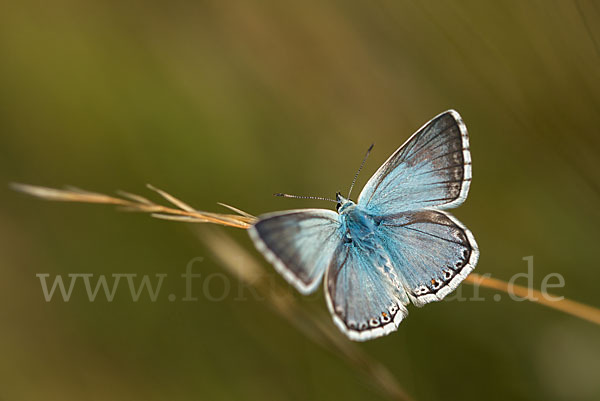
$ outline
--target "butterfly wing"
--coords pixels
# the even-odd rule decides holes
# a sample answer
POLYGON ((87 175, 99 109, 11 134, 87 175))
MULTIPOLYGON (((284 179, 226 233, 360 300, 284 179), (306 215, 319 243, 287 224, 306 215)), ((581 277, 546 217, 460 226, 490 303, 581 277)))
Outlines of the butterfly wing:
POLYGON ((467 130, 459 114, 452 109, 437 116, 427 123, 408 139, 377 171, 366 184, 358 199, 358 205, 371 213, 383 215, 405 211, 432 207, 445 209, 458 206, 466 199, 471 179, 471 160, 467 130))
POLYGON ((417 306, 442 299, 459 285, 475 267, 479 256, 479 250, 474 238, 470 231, 448 212, 432 210, 421 210, 421 211, 401 213, 384 217, 381 221, 376 235, 389 257, 396 273, 400 276, 404 288, 413 303, 417 306))
POLYGON ((409 301, 403 288, 391 269, 389 258, 382 252, 375 250, 367 250, 359 247, 352 243, 339 243, 325 277, 325 295, 328 307, 337 326, 352 340, 363 341, 385 335, 396 330, 399 324, 408 312, 404 306, 409 301))
POLYGON ((332 211, 323 209, 300 209, 288 211, 272 213, 260 216, 258 221, 249 230, 250 236, 258 250, 263 253, 266 258, 287 281, 304 294, 312 293, 318 285, 330 261, 337 246, 341 241, 340 224, 338 220, 338 214, 332 211))

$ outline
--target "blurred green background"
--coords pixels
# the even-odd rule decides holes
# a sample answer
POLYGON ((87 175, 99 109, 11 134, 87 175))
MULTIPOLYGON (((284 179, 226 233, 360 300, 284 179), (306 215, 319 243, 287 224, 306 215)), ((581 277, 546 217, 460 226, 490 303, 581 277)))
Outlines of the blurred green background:
MULTIPOLYGON (((230 400, 383 399, 346 363, 311 342, 259 300, 236 301, 236 281, 223 301, 213 302, 202 296, 202 284, 194 284, 197 302, 168 302, 166 293, 183 294, 182 274, 188 261, 200 255, 206 259, 194 269, 205 276, 224 272, 185 224, 154 220, 145 215, 116 213, 110 207, 43 202, 9 190, 9 181, 60 187, 65 184, 107 193, 119 188, 146 195, 145 183, 151 182, 202 210, 220 211, 219 200, 256 214, 297 207, 331 207, 328 203, 273 198, 274 191, 327 196, 347 189, 368 145, 377 144, 358 183, 359 187, 410 134, 436 114, 453 107, 461 113, 470 132, 475 177, 467 203, 453 212, 473 231, 482 252, 476 272, 505 280, 527 268, 523 257, 534 255, 534 287, 539 288, 545 275, 558 271, 567 283, 554 293, 600 307, 598 248, 600 213, 600 3, 587 0, 575 1, 310 1, 88 2, 61 0, 41 3, 27 0, 0 4, 0 264, 0 400, 230 400), (151 274, 168 273, 156 303, 143 296, 135 303, 122 287, 112 304, 102 297, 89 303, 82 286, 76 287, 70 302, 45 302, 36 273, 151 274)), ((481 288, 482 302, 440 302, 411 312, 395 334, 359 346, 388 367, 415 400, 600 400, 600 327, 534 304, 494 298, 495 292, 481 288)), ((303 298, 288 287, 299 301, 325 310, 322 295, 303 298)), ((228 229, 230 233, 258 257, 243 230, 228 229)), ((223 293, 223 281, 215 278, 209 285, 214 294, 223 293)), ((463 285, 462 295, 473 296, 473 286, 463 285)))

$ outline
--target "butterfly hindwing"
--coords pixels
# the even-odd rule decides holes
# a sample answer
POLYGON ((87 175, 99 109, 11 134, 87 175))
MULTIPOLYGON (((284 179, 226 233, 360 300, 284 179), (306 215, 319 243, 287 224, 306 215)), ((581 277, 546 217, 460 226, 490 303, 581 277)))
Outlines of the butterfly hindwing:
POLYGON ((467 130, 459 114, 451 109, 435 117, 416 132, 378 169, 365 186, 358 199, 358 204, 367 211, 383 215, 405 211, 432 207, 445 209, 458 206, 466 199, 471 179, 471 160, 467 130))
POLYGON ((325 276, 325 295, 328 306, 338 327, 351 339, 362 341, 388 334, 396 329, 401 321, 408 313, 404 305, 409 302, 404 290, 389 268, 389 260, 384 253, 367 251, 351 243, 341 243, 337 248, 325 276))
POLYGON ((384 217, 381 221, 376 235, 390 258, 391 262, 401 279, 404 287, 412 302, 417 306, 442 299, 459 285, 473 269, 477 262, 479 255, 478 247, 471 232, 455 218, 445 211, 422 210, 418 211, 401 213, 384 217))
POLYGON ((314 291, 318 285, 328 265, 337 246, 341 241, 340 224, 338 218, 338 214, 330 210, 318 209, 302 209, 282 212, 271 213, 260 217, 259 221, 249 229, 249 233, 256 246, 284 277, 291 284, 304 294, 314 291))

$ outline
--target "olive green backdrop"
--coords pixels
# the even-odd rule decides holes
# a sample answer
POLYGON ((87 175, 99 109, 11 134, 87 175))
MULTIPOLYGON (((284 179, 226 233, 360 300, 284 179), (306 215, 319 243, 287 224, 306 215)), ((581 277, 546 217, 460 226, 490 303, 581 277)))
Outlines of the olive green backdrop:
MULTIPOLYGON (((107 193, 119 188, 148 195, 144 184, 151 182, 201 209, 220 212, 219 200, 256 214, 295 207, 332 207, 324 202, 272 198, 274 191, 327 196, 346 191, 368 145, 377 143, 357 186, 362 186, 377 167, 423 123, 449 107, 460 111, 470 131, 474 178, 467 202, 454 212, 473 232, 482 250, 477 272, 505 280, 528 269, 523 257, 534 256, 533 285, 538 289, 547 273, 561 273, 566 285, 553 292, 591 305, 600 306, 598 247, 600 215, 600 3, 591 1, 317 1, 224 1, 172 2, 70 1, 36 2, 27 0, 0 4, 0 399, 5 400, 349 400, 384 399, 344 361, 318 347, 249 293, 240 301, 236 280, 225 273, 186 224, 154 220, 139 214, 116 213, 110 207, 43 202, 9 190, 9 181, 60 187, 65 184, 107 193), (168 274, 156 303, 143 296, 133 303, 123 282, 112 303, 102 296, 90 303, 82 286, 76 285, 70 302, 44 300, 38 273, 111 275, 115 273, 168 274), (197 256, 205 258, 193 269, 204 276, 194 281, 195 302, 183 302, 185 265, 197 256)), ((506 295, 480 289, 481 302, 442 302, 411 311, 396 334, 360 345, 367 354, 386 365, 415 400, 596 400, 600 398, 600 327, 534 304, 510 300, 506 295)), ((287 287, 299 301, 325 310, 322 295, 303 298, 287 287)), ((248 250, 255 251, 243 230, 228 229, 248 250)), ((473 297, 473 286, 463 285, 462 295, 473 297)), ((283 282, 270 266, 265 266, 276 281, 283 282)))

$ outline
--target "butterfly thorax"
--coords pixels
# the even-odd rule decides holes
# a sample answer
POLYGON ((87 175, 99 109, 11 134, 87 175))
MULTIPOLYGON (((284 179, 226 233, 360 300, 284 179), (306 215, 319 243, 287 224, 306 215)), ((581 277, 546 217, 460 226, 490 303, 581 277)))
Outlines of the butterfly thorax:
POLYGON ((340 222, 343 230, 345 234, 344 239, 346 243, 354 243, 357 245, 368 247, 377 229, 377 225, 373 217, 365 212, 353 202, 350 200, 345 200, 345 201, 338 210, 340 222))

